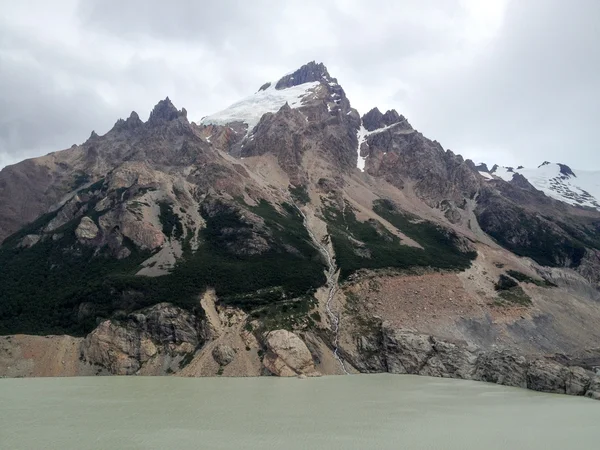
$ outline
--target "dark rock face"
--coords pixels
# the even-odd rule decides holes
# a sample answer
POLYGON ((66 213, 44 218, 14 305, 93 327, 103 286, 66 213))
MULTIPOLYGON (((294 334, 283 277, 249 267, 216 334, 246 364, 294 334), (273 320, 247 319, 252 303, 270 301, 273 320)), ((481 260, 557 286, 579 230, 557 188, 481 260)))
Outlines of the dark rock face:
POLYGON ((374 108, 362 117, 363 126, 369 131, 371 131, 395 124, 399 124, 400 129, 408 130, 412 128, 404 116, 400 115, 394 110, 389 110, 383 115, 378 108, 374 108))
POLYGON ((220 199, 210 198, 201 203, 201 214, 208 219, 213 219, 215 225, 210 227, 210 232, 213 239, 225 248, 232 254, 241 255, 256 255, 264 253, 271 249, 270 241, 271 235, 265 226, 264 220, 258 216, 235 205, 227 203, 220 199), (225 224, 225 226, 218 226, 219 222, 225 224))
POLYGON ((132 111, 128 119, 127 120, 119 119, 115 124, 111 131, 120 132, 127 131, 131 131, 135 130, 143 125, 143 123, 136 112, 132 111))
POLYGON ((481 163, 474 168, 479 171, 489 173, 489 170, 486 164, 485 163, 481 163))
POLYGON ((531 359, 508 350, 493 350, 485 351, 460 342, 450 342, 433 336, 400 329, 395 329, 384 323, 381 327, 382 338, 379 342, 373 335, 368 341, 358 346, 359 356, 352 360, 352 355, 344 354, 351 359, 354 365, 364 371, 369 371, 362 357, 371 358, 373 353, 378 352, 383 360, 382 369, 390 373, 409 374, 476 380, 552 393, 559 393, 600 398, 600 377, 580 367, 568 367, 554 361, 538 358, 531 359))
POLYGON ((516 173, 515 173, 512 178, 510 182, 510 183, 516 187, 521 189, 525 189, 535 193, 539 192, 535 189, 535 188, 523 175, 516 173))
POLYGON ((169 98, 159 101, 159 102, 153 109, 150 115, 148 122, 150 124, 155 124, 159 123, 163 121, 169 121, 174 120, 181 116, 186 118, 187 114, 184 108, 180 111, 177 110, 169 98))
POLYGON ((259 91, 263 91, 267 89, 271 86, 272 83, 270 82, 268 82, 264 84, 259 88, 259 91))
POLYGON ((289 176, 292 184, 301 185, 306 183, 307 175, 303 170, 302 164, 305 152, 312 150, 325 159, 338 170, 349 171, 356 167, 357 154, 356 150, 357 144, 356 130, 359 126, 359 117, 351 107, 340 85, 331 86, 325 83, 321 85, 314 98, 310 99, 300 108, 291 108, 287 103, 275 114, 268 113, 263 116, 253 131, 252 138, 244 141, 240 153, 241 157, 269 154, 275 155, 280 166, 289 176))
POLYGON ((336 82, 336 80, 331 78, 324 64, 312 61, 292 73, 281 78, 276 84, 275 89, 279 90, 310 82, 321 81, 331 81, 336 82))
POLYGON ((560 172, 564 177, 568 178, 572 177, 576 177, 576 176, 569 166, 562 164, 558 163, 558 164, 560 168, 560 172))
POLYGON ((255 128, 254 139, 246 143, 241 151, 241 157, 260 155, 270 153, 276 156, 279 164, 291 177, 294 183, 302 184, 303 180, 300 171, 303 156, 307 145, 303 133, 306 126, 306 119, 297 109, 293 109, 286 103, 277 113, 273 114, 268 113, 263 116, 255 128))
POLYGON ((380 132, 373 133, 367 137, 368 151, 368 157, 366 163, 366 171, 371 175, 381 177, 398 187, 402 188, 406 180, 415 180, 415 193, 428 204, 433 207, 439 207, 444 200, 456 205, 462 204, 465 199, 473 198, 480 188, 481 184, 481 176, 461 157, 449 151, 444 152, 442 147, 438 142, 427 139, 421 134, 411 129, 404 129, 399 125, 380 132))
POLYGON ((508 183, 500 182, 497 188, 504 189, 507 195, 500 195, 497 190, 486 187, 480 192, 477 202, 477 206, 474 212, 482 229, 504 247, 521 256, 529 256, 541 265, 552 266, 578 267, 585 253, 585 248, 575 240, 560 226, 548 218, 527 209, 508 199, 508 195, 518 198, 520 204, 526 204, 532 196, 537 196, 537 192, 532 194, 525 189, 507 191, 512 186, 508 183))

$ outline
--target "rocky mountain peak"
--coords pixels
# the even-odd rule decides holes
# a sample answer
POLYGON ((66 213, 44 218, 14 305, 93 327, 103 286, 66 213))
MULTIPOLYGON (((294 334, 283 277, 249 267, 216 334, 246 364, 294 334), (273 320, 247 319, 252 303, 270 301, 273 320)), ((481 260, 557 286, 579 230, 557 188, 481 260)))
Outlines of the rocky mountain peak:
POLYGON ((314 60, 304 65, 294 72, 283 77, 276 83, 275 89, 279 90, 307 83, 325 80, 327 82, 338 82, 330 76, 326 67, 323 63, 316 63, 314 60))
POLYGON ((188 112, 184 109, 179 112, 168 97, 163 100, 159 101, 152 111, 149 118, 148 123, 153 124, 159 123, 165 121, 169 121, 174 120, 181 116, 186 117, 188 112))
POLYGON ((413 129, 404 116, 400 115, 396 110, 388 110, 384 115, 376 106, 362 117, 364 127, 369 131, 373 131, 388 126, 398 123, 404 123, 403 129, 413 129))
POLYGON ((117 120, 111 131, 118 131, 133 130, 143 125, 143 123, 136 112, 132 111, 129 117, 125 120, 121 119, 121 118, 117 120))

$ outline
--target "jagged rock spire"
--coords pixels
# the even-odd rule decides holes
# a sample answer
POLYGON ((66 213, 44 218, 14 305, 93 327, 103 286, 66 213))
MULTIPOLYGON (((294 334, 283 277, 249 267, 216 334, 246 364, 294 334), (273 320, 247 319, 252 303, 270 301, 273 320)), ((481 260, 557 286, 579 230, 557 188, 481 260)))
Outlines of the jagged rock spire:
POLYGON ((143 125, 143 123, 136 112, 132 111, 128 119, 126 120, 120 119, 116 122, 111 131, 115 131, 132 130, 137 128, 143 125))
POLYGON ((184 108, 179 112, 168 97, 163 100, 159 101, 152 111, 149 118, 148 123, 152 124, 159 123, 163 121, 169 121, 177 119, 180 116, 187 117, 187 112, 184 108))
POLYGON ((363 125, 369 132, 377 129, 397 123, 404 122, 403 128, 408 129, 412 129, 411 125, 408 122, 405 117, 397 113, 397 111, 393 109, 387 111, 384 115, 376 106, 362 117, 363 125))

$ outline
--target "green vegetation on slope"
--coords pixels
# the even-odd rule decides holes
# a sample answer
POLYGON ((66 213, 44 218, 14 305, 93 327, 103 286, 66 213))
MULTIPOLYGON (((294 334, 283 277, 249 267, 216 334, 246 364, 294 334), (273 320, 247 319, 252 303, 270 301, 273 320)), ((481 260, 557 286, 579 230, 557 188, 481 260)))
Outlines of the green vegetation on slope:
MULTIPOLYGON (((74 232, 79 218, 57 230, 62 237, 56 240, 49 236, 29 249, 15 246, 23 232, 7 239, 7 245, 0 246, 0 287, 0 334, 24 333, 37 334, 65 333, 79 335, 90 332, 97 325, 97 320, 123 314, 164 301, 169 302, 193 311, 198 308, 198 296, 208 287, 214 287, 219 297, 223 302, 242 307, 250 311, 280 302, 288 302, 293 298, 304 298, 325 282, 324 267, 317 249, 312 246, 299 214, 291 205, 284 205, 285 211, 282 215, 268 202, 262 202, 257 206, 249 209, 262 217, 272 236, 269 250, 259 255, 239 255, 226 250, 225 239, 231 229, 242 229, 249 226, 240 219, 239 213, 205 216, 207 227, 200 233, 203 241, 197 251, 188 250, 170 274, 156 278, 135 276, 139 266, 151 254, 138 252, 131 244, 132 255, 122 260, 116 260, 103 251, 94 256, 95 249, 77 244, 74 232)), ((53 218, 48 215, 37 223, 38 229, 53 218)), ((291 310, 308 311, 305 305, 297 304, 291 310)), ((38 230, 30 226, 29 233, 38 230)))
POLYGON ((303 184, 299 186, 290 186, 289 191, 296 203, 304 205, 310 203, 310 197, 307 188, 303 184))
POLYGON ((545 279, 539 280, 541 279, 535 279, 521 272, 514 270, 509 270, 505 273, 509 276, 520 282, 530 283, 542 287, 556 287, 557 285, 545 279))
POLYGON ((165 202, 161 202, 159 205, 160 212, 159 215, 159 219, 161 223, 163 233, 168 237, 178 239, 183 236, 183 227, 179 218, 173 211, 173 206, 165 202))
POLYGON ((423 249, 400 244, 400 239, 375 221, 359 222, 349 204, 342 210, 329 206, 324 212, 336 256, 337 263, 341 270, 341 278, 344 279, 361 268, 377 269, 382 268, 391 268, 408 269, 415 266, 452 270, 463 270, 469 267, 471 262, 476 256, 476 252, 460 250, 458 243, 458 238, 453 232, 431 222, 421 220, 395 207, 389 200, 376 200, 374 204, 374 211, 402 232, 419 243, 423 249))
POLYGON ((128 303, 128 293, 115 291, 112 280, 134 274, 141 262, 149 255, 136 252, 134 246, 130 247, 134 254, 124 260, 117 260, 107 255, 94 255, 94 249, 77 245, 74 232, 77 222, 73 221, 62 227, 55 236, 63 236, 55 240, 49 236, 29 249, 19 248, 14 244, 18 235, 8 239, 0 249, 0 286, 0 334, 23 333, 43 334, 64 333, 80 334, 95 326, 95 316, 77 318, 81 303, 91 302, 96 315, 105 317, 113 311, 128 303))
POLYGON ((517 255, 531 258, 541 265, 553 267, 579 267, 586 252, 586 246, 600 250, 600 224, 597 220, 573 215, 568 217, 569 224, 557 217, 540 215, 532 212, 488 190, 483 192, 478 199, 478 205, 474 212, 481 228, 501 245, 517 255))
MULTIPOLYGON (((504 306, 506 302, 523 306, 527 306, 531 304, 531 299, 524 291, 515 280, 508 276, 501 274, 495 285, 495 290, 498 291, 500 299, 497 303, 500 306, 504 306)), ((516 271, 512 271, 514 272, 528 278, 527 276, 516 271)))

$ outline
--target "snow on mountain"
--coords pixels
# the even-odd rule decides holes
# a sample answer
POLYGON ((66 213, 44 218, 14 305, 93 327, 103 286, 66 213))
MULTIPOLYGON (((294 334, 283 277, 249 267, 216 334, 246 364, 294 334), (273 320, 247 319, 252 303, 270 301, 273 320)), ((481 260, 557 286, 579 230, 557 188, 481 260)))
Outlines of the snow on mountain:
MULTIPOLYGON (((360 154, 361 148, 364 142, 368 146, 367 137, 371 135, 380 133, 396 127, 407 121, 404 119, 403 121, 394 123, 393 124, 381 127, 372 131, 368 131, 361 122, 361 125, 357 132, 358 145, 357 150, 358 155, 357 164, 357 168, 364 172, 367 157, 362 157, 360 154)), ((415 131, 411 129, 405 130, 400 130, 399 133, 411 133, 415 131)))
POLYGON ((267 87, 244 99, 233 104, 221 111, 203 118, 200 123, 205 125, 209 124, 224 125, 234 122, 242 122, 248 124, 248 133, 254 128, 264 114, 269 112, 274 113, 278 111, 287 102, 291 108, 297 108, 302 106, 304 98, 311 94, 314 88, 318 86, 321 82, 316 81, 302 84, 283 89, 275 89, 275 82, 269 83, 267 87))
POLYGON ((364 172, 366 160, 366 157, 362 157, 360 154, 362 144, 365 143, 368 132, 361 122, 360 128, 357 131, 357 136, 358 144, 357 151, 358 155, 357 164, 358 169, 364 172))
POLYGON ((515 173, 518 173, 526 178, 534 187, 550 197, 572 205, 586 206, 600 209, 600 171, 571 170, 567 165, 545 162, 537 168, 526 168, 520 167, 516 169, 496 166, 489 172, 479 171, 481 175, 488 179, 495 177, 510 181, 515 173))

